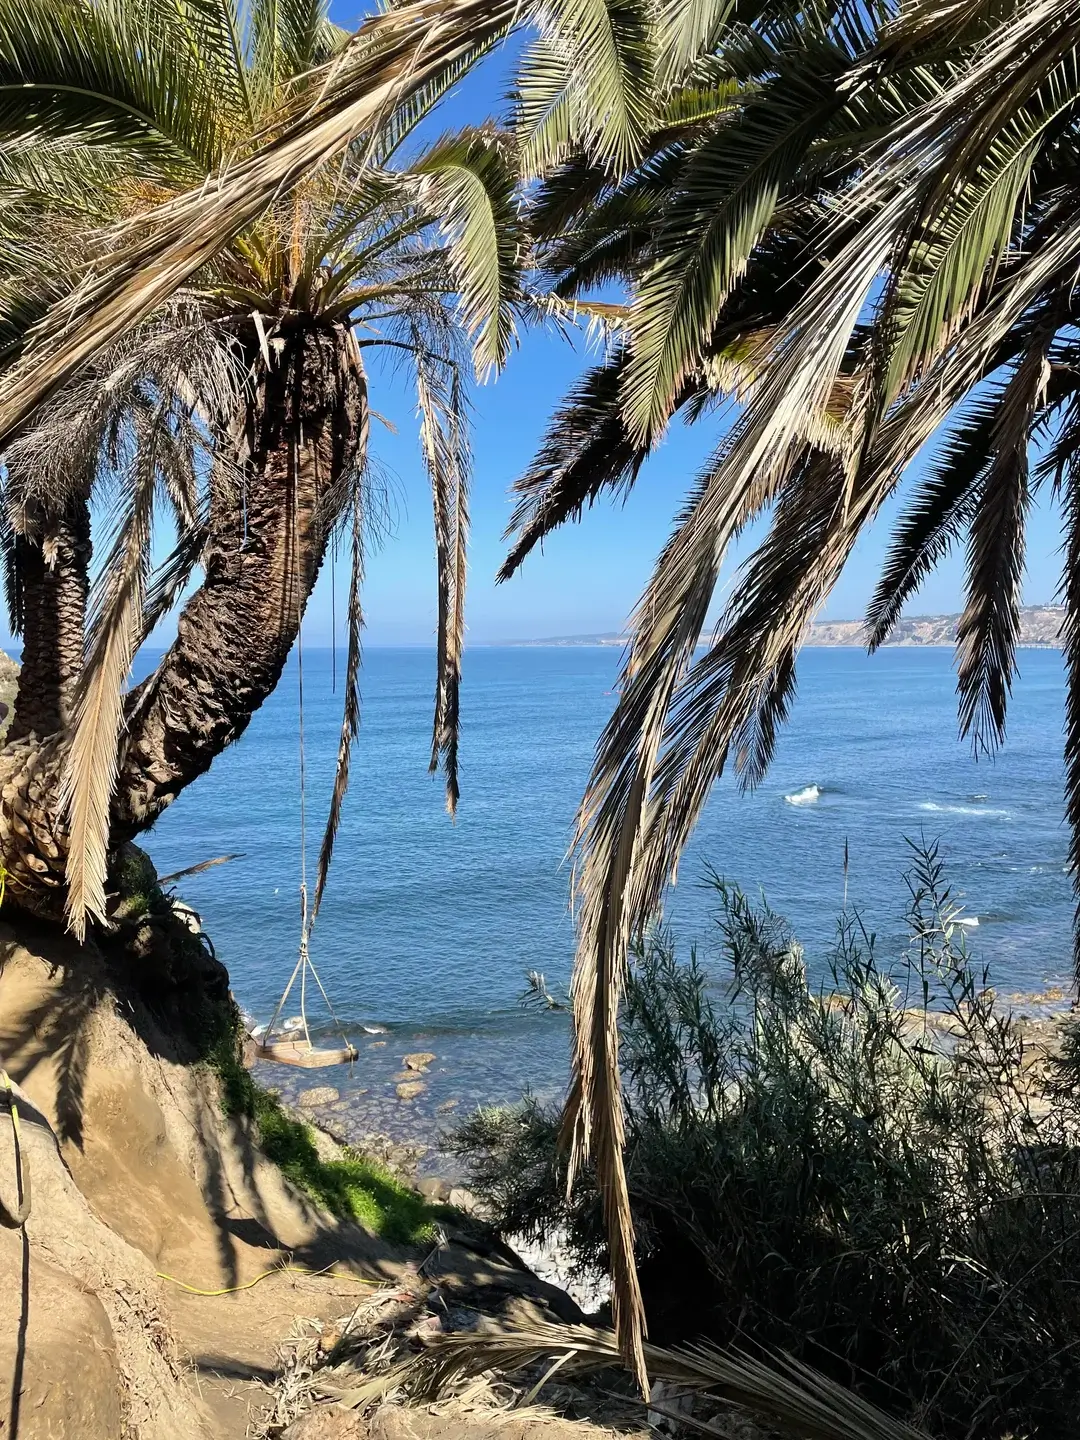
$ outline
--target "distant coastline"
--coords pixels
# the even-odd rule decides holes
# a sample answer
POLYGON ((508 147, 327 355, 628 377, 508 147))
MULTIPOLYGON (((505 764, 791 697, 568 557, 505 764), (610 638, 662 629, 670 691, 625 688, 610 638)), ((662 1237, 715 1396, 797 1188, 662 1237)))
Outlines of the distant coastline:
MULTIPOLYGON (((955 643, 959 614, 932 616, 916 616, 899 620, 885 645, 891 647, 949 647, 955 643)), ((1060 649, 1064 608, 1056 606, 1028 606, 1021 609, 1019 645, 1024 648, 1060 649)), ((865 647, 866 626, 864 621, 817 621, 812 624, 804 641, 805 646, 837 648, 865 647)), ((563 636, 531 640, 512 640, 499 642, 509 647, 623 647, 628 637, 615 631, 600 634, 563 636)), ((701 643, 708 644, 709 634, 702 634, 701 643)))

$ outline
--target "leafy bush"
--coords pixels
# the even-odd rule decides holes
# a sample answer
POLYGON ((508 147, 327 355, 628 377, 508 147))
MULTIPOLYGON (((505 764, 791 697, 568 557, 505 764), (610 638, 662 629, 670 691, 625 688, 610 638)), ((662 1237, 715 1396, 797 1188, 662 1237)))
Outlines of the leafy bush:
MULTIPOLYGON (((890 968, 879 965, 875 942, 854 914, 842 917, 826 983, 817 994, 808 985, 803 953, 783 920, 716 878, 726 992, 693 953, 681 964, 668 937, 658 932, 639 950, 623 1008, 623 1050, 629 1180, 650 1335, 663 1344, 703 1335, 718 1343, 783 1349, 942 1436, 1073 1435, 1080 1399, 1080 1067, 1080 1041, 1071 1033, 1052 1083, 972 963, 935 847, 917 850, 909 878, 911 946, 890 968)), ((540 1238, 559 1228, 582 1267, 606 1262, 603 1224, 593 1178, 586 1172, 568 1201, 556 1114, 529 1097, 516 1110, 479 1112, 459 1130, 454 1145, 502 1228, 540 1238)))

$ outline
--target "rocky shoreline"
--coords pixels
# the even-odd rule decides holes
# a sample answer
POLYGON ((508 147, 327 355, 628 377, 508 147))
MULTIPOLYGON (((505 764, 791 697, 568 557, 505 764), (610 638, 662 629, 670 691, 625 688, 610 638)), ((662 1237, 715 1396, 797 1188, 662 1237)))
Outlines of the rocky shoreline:
MULTIPOLYGON (((487 1219, 467 1186, 456 1160, 442 1146, 446 1128, 427 1125, 417 1119, 411 1103, 428 1088, 426 1076, 437 1057, 433 1052, 412 1052, 402 1056, 402 1068, 393 1080, 398 1104, 394 1133, 367 1127, 370 1117, 363 1104, 370 1090, 353 1091, 350 1099, 330 1084, 310 1086, 284 1076, 284 1083, 269 1086, 284 1106, 335 1145, 360 1149, 430 1200, 448 1205, 483 1222, 487 1219)), ((586 1314, 596 1313, 610 1298, 610 1280, 601 1272, 580 1273, 575 1267, 564 1237, 555 1232, 540 1242, 519 1235, 503 1234, 500 1238, 538 1279, 567 1293, 586 1314)), ((448 1118, 458 1107, 456 1103, 443 1102, 438 1108, 448 1118)))

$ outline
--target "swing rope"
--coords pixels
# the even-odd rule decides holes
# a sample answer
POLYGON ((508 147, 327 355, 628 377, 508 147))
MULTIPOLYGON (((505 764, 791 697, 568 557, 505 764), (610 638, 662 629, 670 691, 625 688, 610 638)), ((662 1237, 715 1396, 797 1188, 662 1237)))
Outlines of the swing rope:
POLYGON ((299 823, 300 855, 300 896, 301 926, 298 958, 261 1042, 263 1048, 271 1046, 274 1030, 298 976, 300 980, 300 1012, 307 1049, 313 1051, 306 1011, 306 985, 309 970, 314 979, 329 1014, 343 1042, 344 1048, 354 1060, 357 1053, 335 1012, 309 953, 309 941, 314 918, 310 911, 307 882, 306 801, 306 770, 303 641, 303 597, 300 583, 299 536, 298 457, 294 455, 293 478, 294 524, 294 573, 296 577, 297 609, 298 713, 299 823))

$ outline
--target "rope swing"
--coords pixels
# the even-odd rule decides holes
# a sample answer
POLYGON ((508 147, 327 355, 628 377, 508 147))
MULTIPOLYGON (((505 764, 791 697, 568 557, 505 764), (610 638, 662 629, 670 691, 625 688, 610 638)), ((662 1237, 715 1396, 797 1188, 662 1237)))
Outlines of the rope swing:
POLYGON ((300 893, 301 927, 298 958, 279 1000, 270 1022, 256 1046, 257 1057, 278 1063, 306 1068, 318 1068, 353 1062, 358 1058, 358 1051, 348 1038, 335 1012, 311 958, 309 944, 314 917, 310 910, 306 868, 306 776, 304 722, 304 682, 302 628, 302 588, 299 582, 299 504, 294 469, 294 551, 296 564, 298 625, 297 635, 300 835, 300 893), (316 1047, 311 1039, 306 1008, 308 974, 314 981, 342 1042, 341 1047, 316 1047), (284 1032, 274 1040, 275 1028, 298 979, 300 988, 300 1014, 304 1038, 284 1032))

